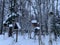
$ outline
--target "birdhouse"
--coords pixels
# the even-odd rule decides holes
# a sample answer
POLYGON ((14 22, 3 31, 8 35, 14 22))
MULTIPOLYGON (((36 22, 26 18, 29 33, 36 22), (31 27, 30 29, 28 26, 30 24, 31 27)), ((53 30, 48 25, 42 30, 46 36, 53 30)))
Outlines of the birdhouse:
POLYGON ((31 22, 34 27, 38 26, 37 25, 37 20, 32 20, 31 22))

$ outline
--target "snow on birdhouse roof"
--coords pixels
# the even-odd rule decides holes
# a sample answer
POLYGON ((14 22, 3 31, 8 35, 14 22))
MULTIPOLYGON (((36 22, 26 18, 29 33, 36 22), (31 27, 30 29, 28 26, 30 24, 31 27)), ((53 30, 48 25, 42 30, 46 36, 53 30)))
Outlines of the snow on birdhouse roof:
POLYGON ((3 24, 7 23, 5 22, 7 21, 3 21, 3 24))
POLYGON ((13 27, 13 25, 11 24, 9 24, 9 27, 13 27))
POLYGON ((36 27, 34 28, 39 30, 40 28, 41 27, 36 27))
POLYGON ((33 23, 37 23, 37 20, 32 20, 31 22, 33 23))
POLYGON ((18 29, 21 29, 21 27, 17 21, 16 23, 18 27, 18 29))

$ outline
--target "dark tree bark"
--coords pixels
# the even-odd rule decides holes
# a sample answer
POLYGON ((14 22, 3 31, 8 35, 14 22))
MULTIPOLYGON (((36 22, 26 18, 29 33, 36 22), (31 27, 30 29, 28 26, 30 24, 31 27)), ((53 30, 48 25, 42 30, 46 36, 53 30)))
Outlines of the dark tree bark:
POLYGON ((2 21, 1 19, 2 23, 1 21, 1 27, 0 34, 2 34, 3 27, 3 23, 4 11, 4 5, 5 7, 4 3, 5 5, 5 0, 3 0, 2 12, 2 21))
POLYGON ((12 27, 9 27, 9 32, 8 36, 11 37, 12 37, 12 27))

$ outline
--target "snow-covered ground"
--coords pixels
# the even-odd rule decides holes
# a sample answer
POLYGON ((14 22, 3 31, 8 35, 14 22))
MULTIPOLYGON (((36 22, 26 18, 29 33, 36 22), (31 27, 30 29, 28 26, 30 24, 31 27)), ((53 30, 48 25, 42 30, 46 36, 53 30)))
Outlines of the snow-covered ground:
MULTIPOLYGON (((20 35, 19 33, 18 38, 18 42, 15 41, 16 37, 15 39, 16 35, 11 36, 13 37, 8 37, 6 32, 5 36, 4 37, 4 35, 0 35, 0 45, 39 45, 38 38, 35 40, 33 38, 31 39, 28 38, 28 34, 20 35)), ((41 36, 41 39, 43 43, 42 45, 49 45, 49 35, 44 35, 46 36, 41 36)), ((54 41, 53 37, 54 39, 54 35, 52 33, 52 37, 53 45, 60 45, 60 38, 57 39, 57 41, 54 41)), ((32 37, 33 37, 33 36, 32 35, 32 37)))

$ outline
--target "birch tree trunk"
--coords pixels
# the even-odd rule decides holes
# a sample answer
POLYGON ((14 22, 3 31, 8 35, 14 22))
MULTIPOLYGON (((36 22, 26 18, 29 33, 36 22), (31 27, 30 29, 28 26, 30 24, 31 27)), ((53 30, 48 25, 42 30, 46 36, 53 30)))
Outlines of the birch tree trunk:
POLYGON ((41 36, 42 24, 42 18, 41 7, 41 0, 38 0, 38 4, 39 8, 38 6, 39 12, 38 10, 39 20, 40 27, 39 36, 39 45, 41 45, 42 41, 41 43, 41 36))
POLYGON ((49 45, 52 45, 52 36, 51 38, 52 32, 51 34, 52 28, 52 24, 53 20, 52 22, 53 17, 52 13, 50 16, 49 14, 48 21, 48 26, 49 38, 49 45))

